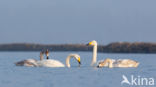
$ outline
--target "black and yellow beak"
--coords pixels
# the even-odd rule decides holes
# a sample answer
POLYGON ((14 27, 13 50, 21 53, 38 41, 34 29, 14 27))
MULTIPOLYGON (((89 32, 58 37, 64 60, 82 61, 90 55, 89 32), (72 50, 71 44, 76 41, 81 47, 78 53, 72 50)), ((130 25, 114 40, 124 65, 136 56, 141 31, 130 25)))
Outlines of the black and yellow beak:
POLYGON ((79 65, 81 65, 81 62, 79 62, 79 65))
POLYGON ((77 60, 80 65, 81 65, 80 57, 79 56, 78 60, 77 60))
POLYGON ((92 45, 92 42, 87 43, 89 44, 85 44, 88 46, 92 45))

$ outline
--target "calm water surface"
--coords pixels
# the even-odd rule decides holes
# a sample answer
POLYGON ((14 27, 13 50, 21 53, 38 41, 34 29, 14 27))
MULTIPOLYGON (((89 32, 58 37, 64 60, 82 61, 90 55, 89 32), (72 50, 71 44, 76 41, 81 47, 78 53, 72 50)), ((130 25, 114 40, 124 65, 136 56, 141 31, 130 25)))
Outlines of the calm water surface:
MULTIPOLYGON (((130 86, 125 84, 121 86, 122 76, 122 75, 126 75, 128 77, 132 76, 130 75, 145 77, 151 77, 155 79, 156 79, 156 54, 108 54, 98 53, 98 60, 101 60, 107 58, 112 58, 116 59, 121 58, 128 58, 133 59, 140 62, 140 66, 137 68, 127 68, 129 69, 123 68, 115 68, 111 69, 107 68, 96 68, 90 67, 91 57, 92 59, 92 53, 90 52, 54 52, 50 54, 50 58, 53 58, 59 60, 64 63, 66 58, 68 54, 73 53, 77 53, 81 55, 81 60, 82 64, 81 67, 77 67, 78 63, 73 59, 71 59, 71 68, 55 68, 35 67, 18 67, 14 65, 14 62, 20 61, 21 60, 30 58, 39 59, 39 52, 0 52, 0 87, 139 87, 137 86, 130 86)), ((145 86, 148 87, 155 87, 156 85, 154 86, 145 86)))

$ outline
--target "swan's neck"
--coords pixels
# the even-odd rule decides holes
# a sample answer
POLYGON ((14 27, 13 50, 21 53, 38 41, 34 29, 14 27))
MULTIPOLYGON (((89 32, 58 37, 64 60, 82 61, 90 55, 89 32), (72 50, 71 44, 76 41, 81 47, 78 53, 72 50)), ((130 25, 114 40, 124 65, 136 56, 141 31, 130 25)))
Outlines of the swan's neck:
POLYGON ((93 50, 93 56, 91 66, 95 66, 93 65, 96 64, 97 56, 97 45, 94 45, 93 50))
POLYGON ((66 58, 66 66, 69 67, 70 67, 70 59, 73 57, 69 56, 66 58))
POLYGON ((111 68, 113 68, 113 62, 110 58, 108 62, 109 62, 109 63, 108 67, 111 68))

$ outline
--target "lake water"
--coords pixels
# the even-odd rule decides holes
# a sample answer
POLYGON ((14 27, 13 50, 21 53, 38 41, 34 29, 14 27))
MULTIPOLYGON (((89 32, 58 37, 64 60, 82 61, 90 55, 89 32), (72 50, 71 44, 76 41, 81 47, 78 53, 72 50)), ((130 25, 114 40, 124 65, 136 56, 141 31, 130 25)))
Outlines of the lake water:
MULTIPOLYGON (((0 52, 0 87, 144 87, 142 86, 132 86, 125 84, 121 85, 122 78, 122 74, 128 77, 126 78, 130 79, 130 76, 133 75, 136 77, 140 76, 141 77, 152 78, 156 79, 156 54, 112 54, 98 53, 98 60, 101 60, 107 58, 112 58, 116 59, 121 58, 128 58, 133 59, 140 62, 140 64, 138 68, 111 68, 113 69, 105 68, 96 68, 90 67, 91 57, 92 59, 92 53, 90 52, 52 52, 49 57, 55 59, 59 60, 64 63, 67 56, 71 53, 77 53, 81 56, 81 60, 82 64, 81 67, 77 67, 78 63, 73 59, 71 59, 71 68, 55 68, 35 67, 18 67, 14 65, 15 62, 26 59, 30 58, 39 59, 39 52, 0 52)), ((146 87, 156 87, 156 85, 152 86, 143 86, 146 87)))

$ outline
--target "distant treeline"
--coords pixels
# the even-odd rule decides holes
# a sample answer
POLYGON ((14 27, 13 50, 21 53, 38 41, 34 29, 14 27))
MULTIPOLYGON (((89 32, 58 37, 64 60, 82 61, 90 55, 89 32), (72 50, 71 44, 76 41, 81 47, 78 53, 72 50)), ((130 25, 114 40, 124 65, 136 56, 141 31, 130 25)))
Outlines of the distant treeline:
MULTIPOLYGON (((91 46, 87 46, 83 44, 68 44, 56 45, 52 44, 54 45, 50 45, 34 44, 28 44, 25 43, 21 44, 0 44, 0 51, 40 51, 48 49, 51 51, 92 51, 92 47, 91 46)), ((134 43, 122 42, 115 42, 117 43, 113 43, 106 45, 99 45, 98 48, 98 52, 109 53, 156 53, 156 43, 148 43, 138 42, 134 43)))

